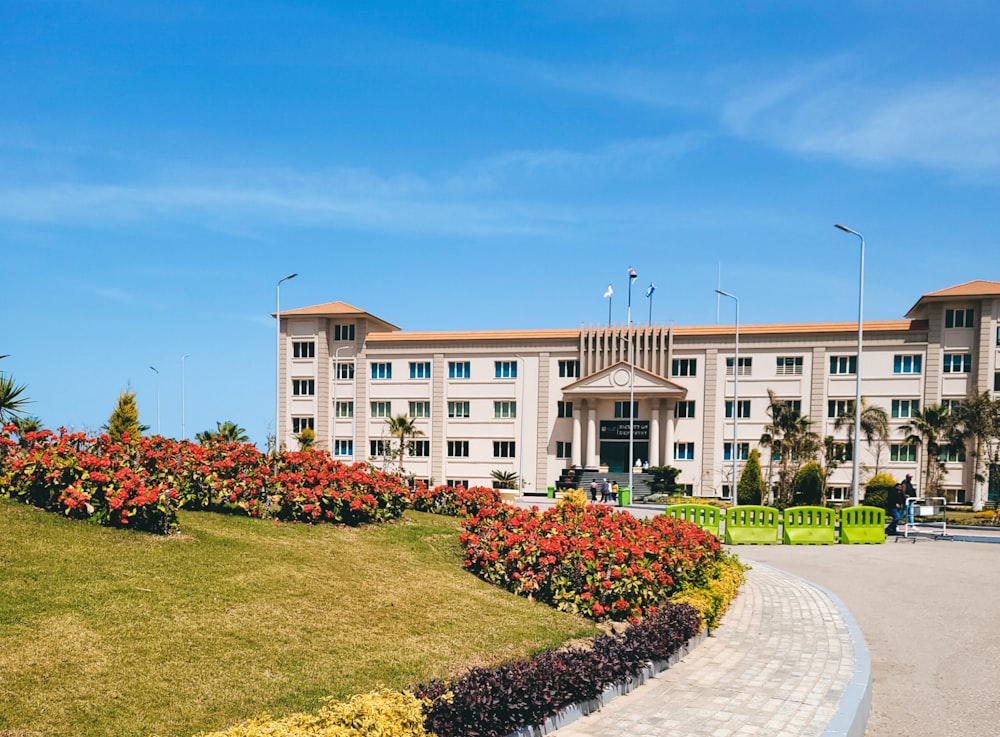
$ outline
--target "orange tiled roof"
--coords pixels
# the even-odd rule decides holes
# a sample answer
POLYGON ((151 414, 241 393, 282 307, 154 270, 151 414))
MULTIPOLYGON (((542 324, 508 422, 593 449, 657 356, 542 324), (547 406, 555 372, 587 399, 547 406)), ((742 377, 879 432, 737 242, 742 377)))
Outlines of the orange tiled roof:
POLYGON ((945 299, 968 297, 1000 297, 1000 282, 983 280, 974 280, 954 286, 925 294, 914 304, 906 314, 907 317, 918 317, 922 311, 921 308, 929 302, 939 302, 945 299))
POLYGON ((285 310, 281 312, 282 317, 295 316, 328 316, 332 317, 343 316, 362 316, 370 318, 380 325, 390 330, 400 330, 399 327, 352 305, 339 301, 327 303, 300 308, 285 310))

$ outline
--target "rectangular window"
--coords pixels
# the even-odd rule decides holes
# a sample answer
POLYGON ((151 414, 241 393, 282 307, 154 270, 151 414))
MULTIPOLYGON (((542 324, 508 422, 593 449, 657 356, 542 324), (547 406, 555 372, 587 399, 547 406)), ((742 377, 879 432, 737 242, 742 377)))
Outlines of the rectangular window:
POLYGON ((410 362, 409 367, 410 379, 427 379, 431 378, 431 362, 410 362))
POLYGON ((678 418, 695 418, 695 400, 685 400, 683 401, 677 401, 675 408, 675 416, 678 418))
POLYGON ((292 394, 295 396, 315 396, 315 379, 292 379, 292 394))
POLYGON ((794 356, 792 357, 777 357, 776 371, 777 375, 801 375, 803 372, 803 356, 794 356))
POLYGON ((789 399, 787 400, 780 400, 784 405, 791 408, 797 415, 801 415, 802 400, 798 399, 794 400, 789 399))
POLYGON ((556 457, 560 459, 572 458, 572 442, 556 441, 556 457))
POLYGON ((468 379, 471 375, 471 366, 469 361, 452 361, 448 363, 449 369, 449 379, 468 379))
POLYGON ((638 417, 638 403, 637 401, 632 404, 632 410, 630 414, 629 409, 629 402, 619 400, 615 402, 614 417, 617 418, 623 418, 638 417))
POLYGON ((391 362, 375 362, 371 364, 371 379, 392 379, 392 366, 391 362))
POLYGON ((674 460, 694 460, 694 442, 682 442, 674 444, 674 460))
POLYGON ((511 458, 515 457, 515 441, 493 441, 493 456, 496 458, 511 458))
POLYGON ((573 401, 557 401, 557 417, 562 418, 571 418, 573 415, 573 401))
POLYGON ((890 444, 890 462, 916 462, 917 449, 915 445, 901 444, 890 444))
POLYGON ((945 354, 944 357, 943 369, 944 373, 970 373, 972 366, 972 355, 967 353, 963 354, 945 354))
POLYGON ((354 418, 354 401, 337 401, 335 411, 336 418, 354 418))
POLYGON ((294 341, 292 345, 293 347, 293 358, 315 358, 315 341, 294 341))
POLYGON ((951 463, 964 463, 966 460, 966 453, 964 448, 960 447, 948 447, 943 449, 939 454, 939 461, 942 463, 950 462, 951 463))
MULTIPOLYGON (((739 376, 751 375, 752 371, 752 357, 739 357, 739 376)), ((729 376, 733 375, 733 366, 734 358, 726 358, 726 375, 729 376)))
POLYGON ((918 354, 912 355, 895 355, 894 358, 893 370, 894 374, 917 374, 921 373, 922 365, 922 356, 918 354))
POLYGON ((919 410, 919 400, 913 399, 893 399, 891 402, 891 417, 895 419, 902 418, 909 418, 915 415, 919 410))
MULTIPOLYGON (((750 400, 739 400, 738 405, 738 418, 748 418, 750 415, 750 400)), ((725 403, 725 414, 726 418, 733 418, 733 401, 728 399, 725 403)))
POLYGON ((334 341, 355 341, 355 324, 336 324, 334 327, 334 341))
POLYGON ((338 439, 334 441, 334 456, 349 456, 353 455, 353 440, 349 439, 338 439))
POLYGON ((448 401, 448 418, 470 418, 470 401, 448 401))
POLYGON ((832 452, 832 459, 839 462, 852 461, 853 459, 853 444, 845 443, 834 443, 831 448, 832 452))
POLYGON ((558 364, 559 378, 579 378, 580 374, 580 360, 559 360, 558 364))
POLYGON ((502 419, 515 418, 516 416, 516 401, 494 401, 494 418, 502 419))
POLYGON ((672 359, 672 376, 677 377, 688 376, 693 377, 697 375, 697 359, 693 358, 686 358, 682 359, 672 359))
POLYGON ((375 457, 385 457, 391 454, 392 451, 390 441, 378 439, 380 440, 370 440, 370 456, 375 457))
POLYGON ((828 400, 828 418, 834 419, 843 416, 854 417, 855 400, 828 400))
POLYGON ((849 375, 857 373, 857 355, 849 356, 830 356, 830 375, 845 374, 849 375))
POLYGON ((447 443, 447 453, 448 457, 469 457, 469 440, 449 440, 447 443))
POLYGON ((431 413, 431 405, 430 401, 409 401, 409 416, 412 418, 429 418, 431 413))
POLYGON ((946 309, 945 314, 945 328, 969 328, 973 327, 974 309, 946 309))
POLYGON ((495 378, 517 378, 517 361, 495 361, 495 378))
MULTIPOLYGON (((740 442, 737 444, 738 450, 738 460, 747 460, 749 455, 749 442, 740 442)), ((731 461, 732 459, 732 442, 724 442, 724 460, 731 461)))
POLYGON ((382 418, 391 417, 392 410, 391 409, 391 401, 373 401, 371 404, 371 417, 376 418, 382 418))
POLYGON ((941 405, 942 409, 949 414, 957 407, 962 404, 962 399, 941 399, 941 405))
POLYGON ((446 485, 451 488, 456 488, 460 487, 465 488, 469 488, 469 481, 466 479, 463 480, 459 479, 446 479, 446 485))
POLYGON ((307 428, 314 430, 315 429, 313 417, 292 417, 292 432, 297 435, 307 428))
POLYGON ((353 361, 348 362, 337 362, 336 375, 337 379, 344 380, 353 380, 355 375, 355 365, 353 361))
POLYGON ((426 439, 420 440, 415 440, 409 441, 407 451, 409 456, 414 457, 430 457, 430 441, 426 439))
POLYGON ((994 392, 1000 392, 1000 372, 996 372, 994 375, 994 392))

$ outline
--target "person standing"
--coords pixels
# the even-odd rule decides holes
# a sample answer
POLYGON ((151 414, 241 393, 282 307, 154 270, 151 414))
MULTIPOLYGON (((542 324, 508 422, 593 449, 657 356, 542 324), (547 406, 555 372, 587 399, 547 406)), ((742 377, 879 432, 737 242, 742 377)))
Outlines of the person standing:
POLYGON ((899 523, 903 516, 906 499, 903 483, 898 483, 889 494, 888 503, 889 511, 891 518, 885 529, 886 535, 894 536, 899 534, 897 528, 899 523))
POLYGON ((903 491, 906 498, 905 503, 905 508, 908 526, 914 526, 914 511, 913 511, 915 496, 915 489, 912 483, 912 475, 907 473, 903 482, 902 481, 903 491))
POLYGON ((610 500, 611 494, 611 486, 606 476, 603 480, 601 487, 601 501, 606 502, 610 500))
POLYGON ((598 490, 599 486, 596 479, 592 479, 590 486, 590 496, 592 503, 597 501, 598 490))

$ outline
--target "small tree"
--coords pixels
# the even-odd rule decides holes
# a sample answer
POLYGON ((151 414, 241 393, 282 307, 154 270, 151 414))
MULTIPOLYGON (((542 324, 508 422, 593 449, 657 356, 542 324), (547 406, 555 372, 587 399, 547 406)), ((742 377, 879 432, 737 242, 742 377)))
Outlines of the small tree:
POLYGON ((314 446, 316 436, 315 432, 312 428, 306 427, 298 434, 297 438, 301 450, 308 450, 314 446))
POLYGON ((753 448, 750 452, 748 459, 741 473, 737 488, 737 500, 740 505, 757 505, 761 504, 764 492, 764 485, 760 462, 760 455, 757 448, 753 448))
POLYGON ((233 442, 240 443, 248 442, 249 439, 244 428, 241 427, 231 421, 221 422, 216 422, 217 427, 215 431, 209 430, 196 434, 196 438, 200 444, 208 444, 218 442, 225 443, 229 443, 233 442))
POLYGON ((494 470, 490 472, 494 483, 494 488, 502 489, 515 490, 520 488, 520 480, 518 474, 514 471, 494 470))
POLYGON ((675 495, 677 491, 676 477, 681 473, 681 470, 670 466, 650 466, 647 471, 653 478, 649 485, 651 493, 658 494, 675 495))
POLYGON ((106 427, 109 437, 115 442, 121 442, 124 435, 131 441, 136 440, 144 431, 149 429, 147 426, 140 424, 135 392, 128 388, 120 394, 106 427))
POLYGON ((891 511, 889 501, 892 490, 896 487, 897 482, 890 474, 880 473, 872 477, 865 485, 865 492, 863 502, 864 505, 882 508, 891 511))
POLYGON ((797 505, 820 505, 824 503, 825 475, 822 467, 817 462, 809 462, 802 467, 794 478, 792 487, 793 497, 793 503, 797 505))
POLYGON ((23 396, 26 386, 16 384, 12 376, 0 374, 0 427, 25 413, 25 405, 31 402, 27 397, 23 396))

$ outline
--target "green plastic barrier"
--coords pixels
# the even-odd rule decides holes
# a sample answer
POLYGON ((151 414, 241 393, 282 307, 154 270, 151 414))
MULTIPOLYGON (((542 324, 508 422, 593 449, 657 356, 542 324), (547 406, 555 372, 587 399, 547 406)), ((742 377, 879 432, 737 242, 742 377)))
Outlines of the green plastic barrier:
POLYGON ((664 514, 668 516, 686 521, 696 525, 703 530, 719 537, 720 524, 724 511, 717 506, 689 503, 666 506, 664 514))
POLYGON ((830 508, 815 506, 788 507, 783 513, 783 531, 782 542, 787 545, 827 545, 836 543, 836 512, 830 508))
POLYGON ((885 542, 885 509, 863 505, 852 507, 843 508, 840 513, 840 543, 845 544, 880 544, 885 542))
POLYGON ((627 488, 619 488, 619 502, 620 506, 625 506, 631 504, 631 490, 627 488))
POLYGON ((778 526, 780 519, 780 511, 774 508, 757 505, 742 505, 728 509, 726 515, 725 544, 778 544, 780 540, 778 526))

